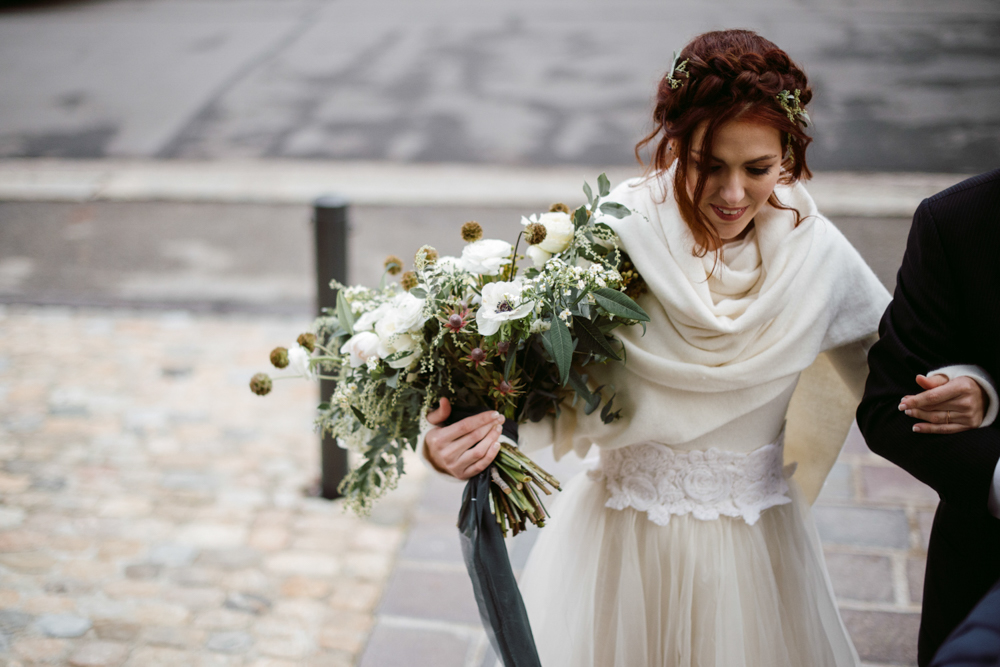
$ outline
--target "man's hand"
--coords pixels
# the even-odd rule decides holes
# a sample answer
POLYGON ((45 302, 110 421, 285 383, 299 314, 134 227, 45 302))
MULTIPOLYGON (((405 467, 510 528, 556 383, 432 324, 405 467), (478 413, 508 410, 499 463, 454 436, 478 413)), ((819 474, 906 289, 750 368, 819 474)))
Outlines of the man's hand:
POLYGON ((465 418, 447 427, 436 427, 447 419, 451 412, 450 401, 442 397, 439 408, 427 414, 427 420, 435 427, 426 434, 424 441, 426 457, 436 469, 462 480, 466 480, 485 470, 500 451, 500 438, 504 417, 497 412, 489 411, 465 418))
POLYGON ((988 398, 978 383, 970 377, 960 377, 950 380, 945 375, 934 375, 930 377, 916 375, 916 382, 924 391, 916 395, 904 396, 898 408, 909 416, 926 422, 914 425, 913 430, 918 433, 937 434, 953 434, 976 428, 981 425, 985 414, 988 398))

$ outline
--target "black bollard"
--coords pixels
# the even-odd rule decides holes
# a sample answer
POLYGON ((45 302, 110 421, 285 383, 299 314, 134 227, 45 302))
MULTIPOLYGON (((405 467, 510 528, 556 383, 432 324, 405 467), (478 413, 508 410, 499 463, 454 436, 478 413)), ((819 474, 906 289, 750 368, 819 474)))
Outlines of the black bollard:
MULTIPOLYGON (((337 292, 329 287, 332 279, 346 284, 348 272, 348 214, 348 203, 345 198, 335 195, 323 195, 314 201, 314 223, 318 313, 322 314, 325 309, 335 310, 337 292)), ((326 499, 340 498, 337 487, 348 472, 347 451, 339 447, 332 436, 326 434, 321 440, 321 496, 326 499)), ((328 402, 335 388, 335 382, 331 380, 320 380, 321 402, 328 402)))

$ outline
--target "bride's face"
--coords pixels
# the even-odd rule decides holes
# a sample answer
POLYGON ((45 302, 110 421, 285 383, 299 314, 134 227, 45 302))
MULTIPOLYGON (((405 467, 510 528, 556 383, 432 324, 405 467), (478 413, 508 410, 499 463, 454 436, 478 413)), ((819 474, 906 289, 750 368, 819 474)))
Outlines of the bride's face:
POLYGON ((697 204, 723 240, 735 239, 740 236, 772 193, 780 176, 782 152, 782 134, 774 127, 753 122, 735 121, 719 127, 715 133, 711 155, 704 155, 701 150, 704 136, 705 122, 696 129, 692 138, 691 151, 686 178, 688 195, 693 199, 698 177, 698 165, 702 166, 705 172, 705 186, 701 201, 697 204))

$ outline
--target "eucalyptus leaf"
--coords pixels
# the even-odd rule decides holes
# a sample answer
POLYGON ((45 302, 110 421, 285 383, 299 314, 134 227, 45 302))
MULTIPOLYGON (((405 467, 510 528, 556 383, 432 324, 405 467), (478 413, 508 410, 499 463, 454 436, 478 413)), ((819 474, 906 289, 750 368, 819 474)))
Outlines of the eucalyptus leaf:
POLYGON ((650 321, 649 315, 632 299, 620 291, 609 288, 598 288, 592 292, 597 303, 610 313, 616 316, 643 322, 650 321))
POLYGON ((586 207, 581 206, 575 211, 573 220, 574 222, 574 226, 578 229, 584 227, 587 223, 589 219, 588 214, 586 207))
POLYGON ((574 347, 572 337, 566 324, 557 316, 553 316, 550 321, 551 325, 550 329, 543 334, 543 343, 553 357, 559 372, 561 384, 565 385, 568 381, 571 368, 573 351, 574 347))
POLYGON ((601 418, 604 424, 609 424, 621 417, 621 409, 612 412, 612 405, 616 394, 614 394, 605 405, 601 412, 601 418))
POLYGON ((593 196, 591 188, 588 183, 585 182, 583 186, 583 191, 587 199, 589 205, 593 202, 593 196))
POLYGON ((574 328, 581 345, 587 349, 600 353, 617 361, 621 360, 618 354, 611 346, 606 337, 592 321, 586 318, 576 318, 574 321, 574 328))
POLYGON ((616 218, 621 219, 631 214, 631 210, 623 205, 615 202, 608 202, 600 205, 600 210, 601 212, 616 218))
POLYGON ((605 385, 601 385, 592 392, 592 397, 585 407, 585 414, 588 415, 592 414, 600 405, 602 398, 602 391, 605 385))
POLYGON ((427 294, 426 290, 422 288, 418 287, 414 287, 409 290, 409 293, 415 297, 422 299, 426 298, 427 294))
POLYGON ((585 401, 589 401, 592 396, 592 393, 586 383, 587 376, 582 376, 575 369, 571 369, 569 376, 569 382, 572 387, 585 401))
POLYGON ((353 326, 355 321, 349 304, 344 296, 343 291, 339 291, 337 295, 336 305, 338 324, 342 327, 352 336, 355 334, 353 326))
POLYGON ((601 197, 607 196, 610 192, 610 182, 605 173, 602 173, 598 178, 598 182, 599 192, 601 197))

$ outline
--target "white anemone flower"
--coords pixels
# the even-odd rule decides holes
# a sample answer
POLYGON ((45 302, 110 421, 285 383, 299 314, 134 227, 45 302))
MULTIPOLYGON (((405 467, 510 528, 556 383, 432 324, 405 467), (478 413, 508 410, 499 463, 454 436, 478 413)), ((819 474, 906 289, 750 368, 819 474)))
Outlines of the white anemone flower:
POLYGON ((482 290, 482 302, 476 314, 477 325, 480 335, 489 336, 495 334, 499 329, 503 322, 522 318, 530 314, 535 305, 534 301, 522 302, 522 284, 511 282, 494 282, 484 286, 482 290))
POLYGON ((510 263, 513 247, 507 241, 492 239, 484 239, 467 244, 464 248, 460 261, 461 268, 473 274, 494 276, 499 274, 502 267, 510 263))
POLYGON ((309 363, 311 356, 310 352, 305 348, 297 344, 288 350, 289 366, 292 370, 310 380, 315 378, 315 371, 311 368, 309 363))
POLYGON ((369 359, 378 357, 379 339, 378 335, 370 331, 360 331, 343 344, 340 350, 341 354, 349 354, 350 358, 349 361, 352 368, 357 368, 367 363, 369 359))

